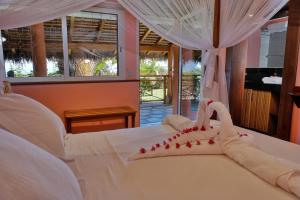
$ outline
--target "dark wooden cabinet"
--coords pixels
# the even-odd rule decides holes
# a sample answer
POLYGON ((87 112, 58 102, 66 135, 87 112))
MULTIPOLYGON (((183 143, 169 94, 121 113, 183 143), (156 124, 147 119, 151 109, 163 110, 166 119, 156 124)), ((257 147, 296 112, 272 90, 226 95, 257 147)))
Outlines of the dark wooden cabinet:
POLYGON ((281 85, 271 84, 265 84, 261 81, 263 77, 275 75, 281 75, 282 69, 276 68, 248 68, 246 71, 245 82, 245 86, 244 91, 241 115, 241 126, 247 128, 262 132, 272 136, 276 134, 277 127, 279 106, 280 94, 281 85))

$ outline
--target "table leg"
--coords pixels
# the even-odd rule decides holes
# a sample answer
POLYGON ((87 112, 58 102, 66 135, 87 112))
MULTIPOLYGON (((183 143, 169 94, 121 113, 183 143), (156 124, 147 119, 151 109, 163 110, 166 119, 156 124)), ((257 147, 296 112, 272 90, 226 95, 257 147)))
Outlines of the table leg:
POLYGON ((135 126, 135 114, 136 113, 132 114, 132 128, 136 127, 135 126))
POLYGON ((125 116, 125 127, 128 128, 128 116, 129 115, 125 116))
POLYGON ((71 119, 66 119, 66 129, 67 133, 71 133, 72 132, 71 123, 71 119))

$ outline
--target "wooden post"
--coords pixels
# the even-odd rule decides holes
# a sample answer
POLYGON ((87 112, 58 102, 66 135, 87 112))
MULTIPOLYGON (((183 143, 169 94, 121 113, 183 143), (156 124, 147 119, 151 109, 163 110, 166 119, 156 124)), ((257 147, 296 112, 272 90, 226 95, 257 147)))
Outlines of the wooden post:
POLYGON ((228 87, 229 85, 229 106, 232 119, 234 124, 236 125, 240 125, 241 121, 241 112, 242 108, 244 91, 245 73, 247 59, 248 41, 244 41, 233 47, 227 49, 226 65, 226 69, 229 69, 230 73, 230 77, 226 77, 230 80, 228 87))
POLYGON ((172 68, 172 100, 173 110, 173 114, 177 114, 178 112, 178 101, 179 87, 178 89, 179 81, 178 83, 179 79, 179 47, 173 44, 170 48, 171 48, 171 52, 172 60, 171 64, 172 68))
POLYGON ((164 104, 166 104, 166 90, 167 86, 166 83, 167 85, 166 79, 166 75, 164 75, 163 78, 163 96, 164 104))
POLYGON ((167 102, 168 104, 172 104, 172 53, 171 48, 169 48, 168 53, 168 72, 167 87, 167 102))
POLYGON ((220 11, 221 1, 219 0, 215 0, 214 12, 214 16, 213 33, 213 44, 214 48, 218 48, 219 47, 219 43, 220 27, 220 11))
POLYGON ((33 73, 35 77, 43 77, 47 76, 46 54, 46 48, 44 32, 44 27, 43 23, 39 23, 41 24, 32 25, 31 27, 32 45, 32 56, 34 69, 33 73))
POLYGON ((300 0, 289 0, 289 13, 288 24, 286 41, 285 54, 285 59, 284 64, 282 85, 281 89, 279 110, 278 119, 278 123, 276 137, 285 140, 290 140, 290 135, 292 116, 293 103, 292 99, 288 93, 292 92, 295 86, 297 70, 298 63, 298 59, 300 43, 300 0))

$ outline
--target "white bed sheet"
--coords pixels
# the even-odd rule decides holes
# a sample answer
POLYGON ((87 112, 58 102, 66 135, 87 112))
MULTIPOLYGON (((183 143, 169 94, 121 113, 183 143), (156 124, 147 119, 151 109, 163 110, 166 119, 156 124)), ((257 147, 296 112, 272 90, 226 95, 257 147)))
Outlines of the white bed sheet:
MULTIPOLYGON (((254 175, 225 156, 220 155, 210 156, 201 155, 195 156, 182 156, 146 159, 128 162, 124 159, 130 152, 138 149, 138 141, 149 141, 150 145, 155 140, 168 136, 176 131, 168 125, 143 128, 125 129, 95 133, 89 133, 77 135, 68 135, 65 140, 66 152, 68 156, 75 156, 77 166, 82 178, 85 180, 85 199, 92 200, 115 200, 119 199, 130 200, 164 200, 168 199, 177 200, 190 199, 221 200, 230 200, 241 199, 245 200, 262 199, 282 200, 283 199, 299 199, 279 188, 274 187, 254 175)), ((255 145, 269 153, 300 163, 298 157, 289 155, 298 152, 299 156, 300 149, 298 145, 292 145, 279 140, 268 137, 255 132, 244 129, 238 129, 243 133, 255 134, 255 145)))

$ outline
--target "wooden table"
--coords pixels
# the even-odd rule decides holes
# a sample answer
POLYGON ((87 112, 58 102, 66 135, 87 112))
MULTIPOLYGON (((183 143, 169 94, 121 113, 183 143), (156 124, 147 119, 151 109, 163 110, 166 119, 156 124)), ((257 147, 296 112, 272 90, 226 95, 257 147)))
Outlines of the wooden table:
POLYGON ((132 108, 127 106, 124 106, 120 107, 115 107, 99 108, 89 109, 77 110, 73 110, 65 111, 64 114, 66 125, 67 132, 72 132, 72 122, 77 122, 91 120, 102 120, 106 118, 115 118, 124 117, 125 121, 125 127, 127 128, 129 127, 128 122, 129 116, 131 116, 132 122, 132 127, 135 127, 135 119, 136 111, 132 108))

